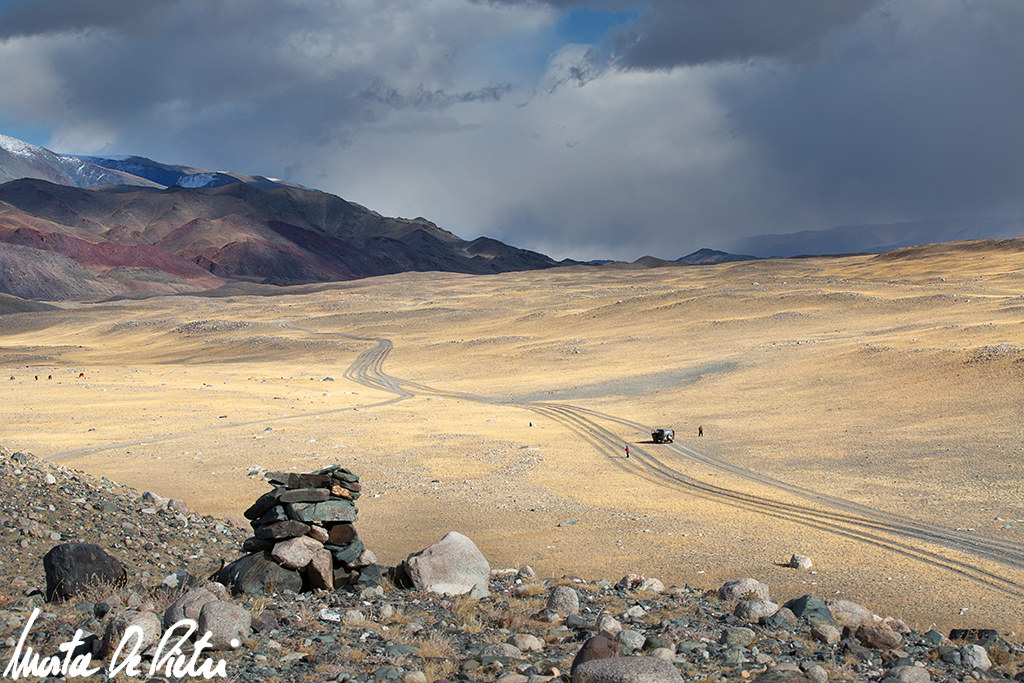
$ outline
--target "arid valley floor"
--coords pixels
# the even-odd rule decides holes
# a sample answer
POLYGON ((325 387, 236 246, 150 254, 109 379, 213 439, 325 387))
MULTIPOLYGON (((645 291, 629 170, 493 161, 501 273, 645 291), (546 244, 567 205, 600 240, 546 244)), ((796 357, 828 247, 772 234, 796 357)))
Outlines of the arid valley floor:
POLYGON ((61 305, 58 311, 0 315, 0 444, 142 489, 182 499, 201 512, 235 519, 267 486, 250 468, 312 470, 337 461, 361 475, 366 493, 360 501, 359 535, 384 564, 394 564, 454 529, 473 539, 495 567, 533 566, 540 575, 618 578, 630 571, 709 589, 748 575, 767 583, 781 601, 808 593, 849 598, 917 628, 979 626, 1024 635, 1024 242, 928 246, 889 254, 666 268, 569 268, 501 275, 405 274, 319 287, 61 305), (676 445, 650 444, 650 427, 674 426, 676 445), (781 567, 793 552, 811 556, 811 572, 781 567))

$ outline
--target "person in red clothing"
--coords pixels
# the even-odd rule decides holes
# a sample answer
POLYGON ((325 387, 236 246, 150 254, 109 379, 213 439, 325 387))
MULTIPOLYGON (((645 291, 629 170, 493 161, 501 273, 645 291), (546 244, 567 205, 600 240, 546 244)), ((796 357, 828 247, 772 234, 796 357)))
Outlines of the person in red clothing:
POLYGON ((704 427, 700 426, 698 428, 698 436, 701 437, 703 436, 703 428, 704 427))
POLYGON ((625 457, 628 458, 629 458, 629 448, 627 445, 625 448, 625 457))

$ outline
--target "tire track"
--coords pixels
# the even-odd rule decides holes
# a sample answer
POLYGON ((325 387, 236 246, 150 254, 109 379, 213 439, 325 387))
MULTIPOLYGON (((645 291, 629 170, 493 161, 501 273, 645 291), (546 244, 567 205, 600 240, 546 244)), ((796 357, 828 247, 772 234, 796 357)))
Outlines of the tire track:
POLYGON ((614 424, 647 434, 650 427, 591 409, 562 404, 538 402, 519 402, 463 392, 441 390, 415 382, 401 380, 383 372, 383 361, 393 347, 388 340, 365 339, 375 343, 374 347, 359 355, 344 375, 353 381, 407 398, 413 395, 410 390, 443 397, 496 405, 514 405, 529 409, 563 425, 606 456, 621 469, 652 482, 782 521, 790 522, 868 544, 954 573, 1015 597, 1024 597, 1024 584, 968 563, 906 542, 911 540, 938 546, 995 562, 1017 570, 1024 570, 1024 545, 1000 539, 970 535, 933 524, 899 516, 772 478, 722 461, 680 444, 670 444, 667 450, 681 457, 732 475, 755 484, 804 498, 819 507, 780 502, 774 499, 721 487, 693 478, 643 449, 630 443, 630 462, 616 456, 628 443, 601 423, 614 424))

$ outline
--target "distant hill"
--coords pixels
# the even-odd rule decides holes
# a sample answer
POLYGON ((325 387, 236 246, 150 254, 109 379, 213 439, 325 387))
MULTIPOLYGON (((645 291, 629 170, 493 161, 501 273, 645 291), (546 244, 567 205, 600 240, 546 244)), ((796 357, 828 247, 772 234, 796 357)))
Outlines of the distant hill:
POLYGON ((680 263, 688 265, 705 265, 729 262, 755 260, 759 257, 734 254, 706 248, 702 248, 688 255, 675 260, 676 263, 680 263))
POLYGON ((853 253, 879 253, 902 247, 945 242, 995 238, 1006 239, 1024 235, 1024 219, 1011 220, 987 217, 957 218, 924 220, 887 224, 842 226, 824 230, 804 231, 794 233, 760 235, 739 240, 733 248, 737 251, 764 258, 853 253))
POLYGON ((267 190, 240 182, 209 188, 108 186, 89 190, 33 179, 23 179, 0 185, 0 291, 23 298, 44 300, 114 296, 137 292, 174 292, 207 290, 233 281, 285 285, 343 280, 408 271, 445 271, 483 274, 557 266, 546 256, 482 237, 468 242, 422 218, 412 220, 386 217, 330 194, 286 186, 267 190))

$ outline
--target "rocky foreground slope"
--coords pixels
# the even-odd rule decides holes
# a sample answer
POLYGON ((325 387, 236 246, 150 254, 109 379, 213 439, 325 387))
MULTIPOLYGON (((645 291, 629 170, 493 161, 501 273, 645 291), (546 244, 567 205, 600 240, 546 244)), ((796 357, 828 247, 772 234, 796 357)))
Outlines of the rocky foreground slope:
MULTIPOLYGON (((50 656, 82 630, 77 654, 92 653, 94 667, 110 666, 111 638, 132 622, 156 629, 203 606, 199 623, 217 637, 203 656, 221 662, 227 680, 246 681, 600 681, 905 681, 1024 680, 1024 648, 991 631, 914 633, 897 619, 879 619, 852 602, 824 603, 811 595, 790 601, 782 608, 772 602, 768 587, 750 578, 730 583, 712 592, 687 586, 666 588, 657 579, 629 576, 616 583, 575 578, 537 579, 529 568, 490 572, 489 595, 444 596, 425 590, 396 588, 386 575, 380 586, 230 596, 224 586, 208 581, 227 562, 237 559, 250 530, 189 511, 183 503, 137 492, 115 483, 0 449, 0 533, 4 558, 0 568, 0 668, 17 661, 18 643, 50 656), (54 547, 70 542, 97 544, 128 568, 127 584, 96 584, 69 600, 48 602, 42 557, 54 547)), ((151 672, 146 658, 138 680, 176 680, 165 664, 151 672)), ((102 668, 87 680, 104 680, 109 672, 102 668)))

